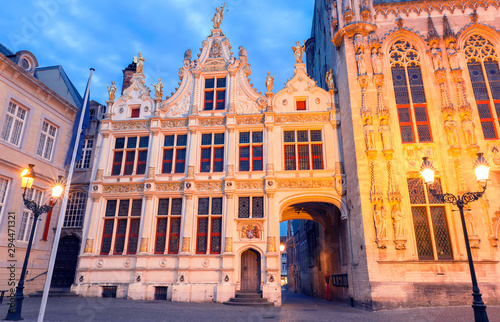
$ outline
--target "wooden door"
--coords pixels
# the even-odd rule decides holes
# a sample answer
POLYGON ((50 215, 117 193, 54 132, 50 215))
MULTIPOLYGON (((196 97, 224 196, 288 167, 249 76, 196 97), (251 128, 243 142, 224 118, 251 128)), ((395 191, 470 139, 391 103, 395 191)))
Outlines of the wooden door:
POLYGON ((75 275, 79 251, 80 245, 80 240, 75 236, 68 236, 61 238, 59 244, 55 262, 51 287, 69 287, 73 284, 75 275))
POLYGON ((242 253, 241 258, 241 290, 260 290, 260 256, 255 250, 249 249, 242 253))

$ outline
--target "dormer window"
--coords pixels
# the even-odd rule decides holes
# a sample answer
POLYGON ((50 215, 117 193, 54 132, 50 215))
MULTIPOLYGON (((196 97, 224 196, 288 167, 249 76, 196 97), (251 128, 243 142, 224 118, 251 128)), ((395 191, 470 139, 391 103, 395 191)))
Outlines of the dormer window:
POLYGON ((297 98, 296 101, 296 110, 306 110, 306 101, 305 99, 301 99, 297 98))
POLYGON ((129 117, 134 118, 139 118, 140 112, 140 107, 131 107, 131 116, 129 117))
POLYGON ((205 79, 204 99, 204 110, 225 110, 226 82, 226 77, 224 76, 222 77, 214 77, 205 79))
POLYGON ((89 113, 90 120, 94 120, 95 118, 95 109, 91 109, 90 108, 89 113))

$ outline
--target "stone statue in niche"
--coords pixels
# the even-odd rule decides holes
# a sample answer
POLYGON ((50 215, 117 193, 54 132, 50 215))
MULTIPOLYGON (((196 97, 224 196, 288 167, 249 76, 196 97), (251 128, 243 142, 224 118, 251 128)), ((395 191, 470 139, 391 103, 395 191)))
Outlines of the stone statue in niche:
POLYGON ((391 216, 393 220, 394 234, 395 239, 397 239, 404 236, 403 221, 403 216, 400 207, 401 206, 397 203, 393 205, 391 213, 391 216))
POLYGON ((274 80, 274 76, 270 76, 270 72, 268 70, 267 75, 265 82, 267 92, 272 92, 273 88, 274 80))
POLYGON ((433 42, 429 51, 429 53, 431 56, 432 61, 434 69, 434 70, 438 70, 443 69, 442 56, 442 52, 439 46, 438 42, 433 42))
POLYGON ((117 88, 115 84, 115 81, 112 81, 112 83, 110 87, 107 83, 107 85, 109 97, 109 101, 114 101, 115 99, 115 94, 117 90, 117 88))
POLYGON ((184 60, 191 60, 192 53, 191 49, 187 49, 185 53, 184 54, 184 60))
POLYGON ((330 90, 334 90, 335 88, 334 81, 334 77, 332 69, 330 69, 326 74, 326 82, 329 89, 330 90))
POLYGON ((388 125, 388 121, 386 118, 382 118, 380 122, 379 131, 381 138, 383 150, 391 149, 392 148, 392 144, 390 126, 388 125))
POLYGON ((366 75, 367 73, 366 65, 365 61, 364 54, 363 50, 360 49, 356 54, 355 57, 357 65, 358 71, 358 75, 366 75))
POLYGON ((374 47, 371 50, 371 61, 373 72, 373 74, 381 74, 382 72, 382 63, 383 55, 378 48, 374 47))
POLYGON ((376 204, 374 206, 374 214, 373 212, 376 232, 376 236, 378 240, 383 240, 387 238, 387 232, 385 220, 385 209, 382 205, 376 204))
POLYGON ((467 147, 468 146, 472 145, 476 145, 475 132, 475 126, 468 113, 465 113, 463 117, 462 123, 462 127, 464 134, 467 147))
POLYGON ((213 19, 212 17, 213 27, 215 29, 220 29, 220 26, 222 22, 224 15, 224 10, 225 4, 223 4, 221 8, 216 7, 216 14, 215 12, 213 19))
POLYGON ((475 236, 477 235, 475 231, 474 222, 474 218, 471 212, 466 212, 465 214, 465 218, 467 230, 468 235, 471 236, 475 236))
POLYGON ((444 127, 446 132, 448 143, 451 146, 458 146, 458 141, 456 131, 456 124, 451 115, 447 115, 446 120, 444 123, 444 127))
POLYGON ((374 133, 374 129, 373 122, 371 117, 367 117, 365 120, 365 125, 364 123, 363 129, 365 140, 366 148, 367 150, 374 149, 375 147, 374 133))
POLYGON ((456 47, 456 43, 454 41, 450 41, 447 46, 446 50, 450 67, 451 70, 458 69, 460 68, 459 63, 459 58, 458 51, 456 47))
POLYGON ((295 47, 292 47, 294 54, 296 64, 297 63, 303 63, 303 55, 305 51, 305 47, 303 44, 302 47, 299 43, 299 41, 297 41, 295 47))
POLYGON ((161 80, 161 78, 159 78, 157 84, 152 84, 155 90, 155 98, 160 99, 162 99, 163 95, 163 84, 161 80))
POLYGON ((142 74, 143 72, 144 62, 145 60, 140 51, 138 54, 138 57, 134 56, 134 63, 136 63, 136 73, 138 73, 142 74))

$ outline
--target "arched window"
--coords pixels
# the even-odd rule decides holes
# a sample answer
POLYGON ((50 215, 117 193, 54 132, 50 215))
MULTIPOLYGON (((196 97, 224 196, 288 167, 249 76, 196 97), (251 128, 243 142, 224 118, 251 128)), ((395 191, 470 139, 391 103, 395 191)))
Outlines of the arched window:
POLYGON ((429 120, 420 64, 419 55, 415 48, 405 40, 399 40, 391 46, 389 55, 398 116, 401 133, 402 143, 427 142, 432 142, 432 137, 429 120))
POLYGON ((467 60, 467 64, 482 128, 484 139, 498 139, 498 121, 500 121, 500 72, 498 62, 498 58, 492 43, 480 35, 472 35, 466 41, 464 47, 464 52, 467 60))
POLYGON ((78 227, 82 227, 85 210, 85 207, 87 198, 87 194, 84 192, 76 192, 69 195, 64 222, 64 227, 67 228, 78 227))

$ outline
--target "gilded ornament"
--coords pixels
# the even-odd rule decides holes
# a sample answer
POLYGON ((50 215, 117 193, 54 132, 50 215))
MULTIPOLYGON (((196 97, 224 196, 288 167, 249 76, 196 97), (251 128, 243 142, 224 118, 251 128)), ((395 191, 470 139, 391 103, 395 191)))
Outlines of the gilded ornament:
POLYGON ((264 188, 264 185, 262 180, 258 180, 260 181, 244 181, 236 182, 236 189, 241 190, 259 190, 264 188))
POLYGON ((161 192, 178 191, 182 191, 183 189, 183 184, 179 182, 180 183, 176 182, 177 183, 158 183, 156 186, 156 191, 161 192))
POLYGON ((148 169, 147 178, 150 179, 154 178, 155 172, 155 167, 149 167, 148 169))
POLYGON ((218 181, 212 182, 200 182, 196 184, 196 187, 198 191, 219 191, 223 189, 223 182, 220 181, 216 182, 218 181))
POLYGON ((225 124, 225 119, 223 118, 203 118, 198 122, 200 122, 200 126, 208 127, 211 126, 220 126, 225 124))
POLYGON ((256 225, 248 224, 250 225, 245 225, 241 227, 241 231, 240 238, 244 238, 251 239, 255 238, 260 239, 260 228, 256 225))
POLYGON ((188 120, 186 119, 179 119, 175 120, 165 120, 161 122, 161 127, 164 128, 173 128, 184 127, 188 125, 188 120))
POLYGON ((311 179, 307 179, 283 179, 277 181, 277 188, 280 189, 335 189, 336 178, 311 179))
POLYGON ((126 122, 120 122, 112 123, 112 129, 115 130, 145 130, 149 129, 150 122, 146 121, 128 121, 126 122))
POLYGON ((182 242, 182 247, 181 252, 190 252, 190 237, 183 237, 182 242))
POLYGON ((227 253, 232 253, 233 251, 233 238, 231 237, 225 237, 225 247, 224 252, 227 253))
POLYGON ((330 117, 328 113, 321 113, 323 114, 318 114, 310 115, 306 114, 294 115, 277 115, 276 118, 276 123, 310 123, 325 122, 329 122, 330 117))
POLYGON ((86 242, 84 250, 84 253, 92 253, 93 249, 93 244, 94 240, 92 239, 87 239, 86 242))
POLYGON ((144 237, 142 238, 141 239, 140 248, 140 252, 147 252, 148 250, 149 239, 144 237))
POLYGON ((144 191, 144 185, 142 184, 122 184, 120 185, 105 185, 103 188, 103 193, 129 193, 140 192, 144 191))
POLYGON ((188 166, 187 174, 187 178, 194 178, 195 167, 191 165, 188 166))
POLYGON ((268 237, 267 252, 276 252, 276 237, 272 236, 273 237, 268 237))
POLYGON ((260 116, 253 116, 241 117, 237 117, 236 120, 237 125, 245 125, 258 124, 262 124, 263 122, 263 116, 259 115, 260 116))
POLYGON ((115 94, 117 90, 117 88, 115 84, 115 81, 112 81, 112 85, 110 86, 107 84, 106 84, 108 89, 109 101, 111 101, 111 102, 115 100, 115 94))
POLYGON ((97 181, 101 181, 103 180, 104 170, 102 169, 98 169, 96 173, 96 176, 95 180, 97 181))
POLYGON ((295 62, 298 63, 303 63, 303 55, 305 51, 305 45, 300 45, 299 41, 297 41, 295 47, 292 47, 293 53, 294 51, 295 62))

